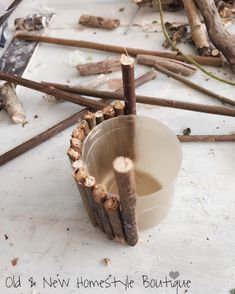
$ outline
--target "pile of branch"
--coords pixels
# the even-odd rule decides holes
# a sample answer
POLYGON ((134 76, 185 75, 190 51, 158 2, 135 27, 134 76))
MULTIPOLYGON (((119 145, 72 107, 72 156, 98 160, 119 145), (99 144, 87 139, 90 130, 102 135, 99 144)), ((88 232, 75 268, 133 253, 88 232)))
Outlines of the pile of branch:
MULTIPOLYGON (((198 51, 199 55, 208 56, 217 56, 221 52, 227 60, 231 66, 232 69, 235 73, 235 37, 227 32, 224 27, 219 12, 223 11, 221 10, 218 11, 214 0, 182 0, 184 7, 186 13, 188 18, 191 31, 192 38, 196 47, 198 51), (202 15, 205 25, 201 19, 201 15, 202 15), (212 43, 214 46, 213 48, 212 43)), ((223 1, 216 1, 219 8, 219 3, 223 2, 223 8, 229 9, 229 6, 232 12, 231 4, 227 3, 223 1)))

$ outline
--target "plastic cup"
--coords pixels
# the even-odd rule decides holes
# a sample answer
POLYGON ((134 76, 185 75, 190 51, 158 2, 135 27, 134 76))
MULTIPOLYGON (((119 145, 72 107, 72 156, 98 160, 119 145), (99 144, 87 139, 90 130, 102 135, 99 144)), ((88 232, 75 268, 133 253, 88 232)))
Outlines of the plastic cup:
POLYGON ((171 205, 176 180, 182 161, 182 150, 181 145, 176 135, 166 126, 157 120, 148 117, 138 116, 120 116, 103 122, 92 130, 87 137, 84 143, 82 155, 82 159, 87 166, 91 175, 95 177, 97 183, 106 185, 109 191, 118 194, 112 167, 113 160, 118 156, 123 156, 132 158, 135 166, 137 190, 137 223, 140 230, 148 229, 160 223, 167 214, 171 205))

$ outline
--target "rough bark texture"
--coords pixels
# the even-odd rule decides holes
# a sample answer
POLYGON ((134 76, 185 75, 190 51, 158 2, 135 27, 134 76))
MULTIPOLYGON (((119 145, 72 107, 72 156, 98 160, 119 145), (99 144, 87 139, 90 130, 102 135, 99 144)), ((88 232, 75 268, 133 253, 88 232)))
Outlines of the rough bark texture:
MULTIPOLYGON (((187 25, 176 25, 169 22, 166 22, 165 25, 165 27, 167 31, 170 38, 174 45, 176 45, 181 42, 183 38, 185 38, 187 31, 187 25)), ((171 46, 171 44, 168 39, 166 39, 163 44, 163 47, 166 48, 170 48, 171 46)))
POLYGON ((231 134, 229 135, 179 135, 177 136, 179 140, 179 141, 184 142, 234 142, 235 140, 235 134, 231 134))
POLYGON ((209 35, 212 42, 217 49, 221 51, 230 64, 233 71, 234 73, 235 71, 235 37, 227 32, 226 31, 223 26, 220 16, 213 0, 195 0, 195 2, 198 6, 203 16, 207 29, 209 35))
POLYGON ((108 194, 106 187, 102 185, 98 184, 94 186, 93 193, 93 197, 96 204, 96 208, 98 212, 104 228, 104 232, 105 232, 109 239, 114 239, 114 235, 113 230, 111 225, 107 214, 102 204, 105 200, 108 194))
POLYGON ((113 164, 113 168, 117 184, 121 207, 121 213, 123 222, 126 241, 130 246, 136 245, 138 241, 138 235, 136 219, 136 213, 135 209, 136 205, 136 187, 134 173, 134 166, 132 161, 128 158, 123 157, 119 157, 114 160, 113 164))
POLYGON ((86 26, 96 28, 100 28, 108 30, 112 30, 116 28, 120 25, 120 20, 118 19, 109 18, 103 17, 99 17, 91 15, 82 15, 79 20, 79 23, 86 26))
POLYGON ((169 70, 169 71, 186 76, 190 76, 196 72, 196 68, 193 66, 183 62, 169 59, 165 58, 158 57, 150 55, 137 55, 137 62, 140 64, 152 66, 158 65, 169 70))
POLYGON ((125 114, 136 114, 136 102, 135 87, 134 68, 134 60, 128 56, 124 55, 123 54, 121 58, 122 74, 123 84, 123 88, 125 99, 125 114))
POLYGON ((81 122, 80 120, 79 127, 82 131, 83 131, 85 136, 87 136, 89 134, 90 130, 89 125, 86 121, 87 120, 82 120, 81 122))
POLYGON ((95 185, 95 178, 91 176, 89 176, 84 179, 84 186, 88 199, 88 201, 94 216, 99 227, 101 231, 105 232, 104 226, 99 208, 96 203, 93 196, 93 189, 95 185))
POLYGON ((83 76, 98 74, 101 74, 110 73, 114 71, 117 71, 121 69, 120 60, 121 59, 107 58, 106 60, 95 63, 90 63, 80 64, 76 66, 77 70, 78 70, 80 75, 83 76))
POLYGON ((227 104, 235 106, 235 100, 230 99, 219 94, 215 92, 211 91, 206 88, 202 87, 199 85, 190 81, 190 80, 185 78, 178 74, 176 74, 160 66, 155 65, 155 68, 167 76, 179 81, 180 82, 197 91, 207 95, 220 101, 227 104))
POLYGON ((103 206, 107 214, 114 233, 114 240, 119 243, 125 243, 125 239, 123 230, 123 226, 121 221, 121 217, 119 205, 119 201, 117 196, 111 195, 104 201, 103 206))
POLYGON ((195 45, 198 50, 199 55, 209 56, 211 55, 211 51, 212 49, 209 43, 208 37, 206 32, 205 27, 202 23, 200 17, 199 12, 194 2, 194 0, 182 0, 183 4, 184 4, 184 8, 188 18, 191 31, 191 35, 195 45))
MULTIPOLYGON (((145 50, 145 49, 125 47, 121 46, 111 45, 100 43, 92 42, 81 40, 76 40, 57 38, 35 34, 17 33, 16 37, 23 40, 31 41, 44 42, 52 44, 56 44, 66 46, 70 46, 74 47, 91 49, 122 54, 126 53, 126 50, 130 56, 136 56, 137 54, 141 54, 152 55, 184 61, 186 61, 184 57, 176 52, 164 51, 145 50)), ((188 56, 200 64, 206 65, 221 66, 224 64, 222 57, 212 57, 193 55, 188 56)))

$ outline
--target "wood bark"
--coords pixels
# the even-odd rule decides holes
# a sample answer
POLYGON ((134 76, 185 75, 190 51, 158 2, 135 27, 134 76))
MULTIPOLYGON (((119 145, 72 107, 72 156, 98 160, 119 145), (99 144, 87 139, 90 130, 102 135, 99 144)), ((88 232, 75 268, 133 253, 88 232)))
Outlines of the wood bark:
POLYGON ((182 0, 183 4, 184 4, 184 8, 187 15, 191 31, 191 35, 195 45, 198 50, 199 55, 208 56, 212 55, 211 54, 212 49, 210 45, 207 33, 204 25, 201 21, 199 12, 194 2, 194 0, 182 0))
POLYGON ((114 233, 114 240, 119 243, 125 243, 125 238, 123 230, 123 227, 121 219, 121 215, 119 205, 119 201, 117 196, 111 195, 107 197, 107 199, 103 202, 103 206, 108 216, 112 229, 114 233))
MULTIPOLYGON (((86 89, 86 88, 91 88, 92 89, 96 88, 92 83, 86 83, 87 85, 86 87, 84 86, 84 82, 81 86, 71 86, 66 84, 62 84, 46 82, 43 81, 42 84, 45 85, 58 89, 72 93, 76 94, 77 93, 77 89, 79 90, 82 88, 86 89), (92 86, 90 87, 89 86, 89 84, 92 86)), ((157 75, 157 71, 152 68, 151 70, 136 78, 135 81, 135 86, 136 88, 150 81, 155 79, 157 75)), ((122 94, 123 92, 123 85, 117 89, 113 92, 122 94)), ((122 79, 121 82, 122 84, 122 79)))
MULTIPOLYGON (((222 115, 229 116, 235 116, 235 111, 233 108, 203 104, 193 103, 161 98, 145 96, 137 95, 136 98, 137 103, 159 106, 181 109, 200 112, 222 115)), ((36 90, 57 96, 65 100, 72 102, 76 104, 86 104, 86 106, 97 109, 103 109, 106 105, 103 103, 94 101, 90 99, 86 98, 86 103, 81 102, 81 96, 69 93, 56 89, 44 86, 39 83, 33 81, 9 74, 0 72, 0 79, 30 88, 36 90)), ((95 97, 110 100, 124 100, 124 96, 120 94, 113 93, 109 91, 100 91, 91 89, 87 89, 81 88, 78 92, 87 96, 95 97)))
POLYGON ((131 246, 135 246, 138 241, 138 234, 136 218, 136 197, 137 199, 136 191, 136 187, 134 173, 134 167, 133 163, 129 158, 121 157, 117 157, 113 163, 113 168, 115 176, 119 194, 121 207, 121 214, 124 227, 125 237, 127 243, 131 246))
MULTIPOLYGON (((91 221, 91 222, 95 227, 98 226, 98 223, 91 206, 89 201, 87 193, 84 185, 85 181, 86 178, 89 177, 89 173, 86 167, 82 164, 79 164, 79 167, 75 169, 74 170, 73 175, 78 189, 83 202, 85 208, 91 221)), ((78 161, 74 161, 73 163, 77 162, 78 161)))
MULTIPOLYGON (((235 109, 231 107, 217 106, 205 104, 193 103, 176 100, 161 98, 154 97, 150 96, 137 95, 136 98, 137 103, 166 107, 173 108, 182 109, 186 110, 199 112, 206 113, 221 115, 230 116, 235 117, 235 109)), ((124 95, 113 93, 109 91, 102 91, 90 89, 84 89, 82 88, 78 91, 83 95, 101 98, 107 100, 124 100, 124 95)))
POLYGON ((1 166, 22 154, 32 149, 37 146, 61 132, 68 128, 76 123, 77 123, 78 119, 82 117, 84 115, 84 111, 80 111, 66 119, 62 121, 45 131, 39 134, 25 142, 19 145, 5 153, 1 155, 0 156, 0 166, 1 166))
POLYGON ((235 36, 228 33, 223 26, 220 16, 213 0, 194 0, 195 2, 198 6, 204 19, 210 39, 211 41, 218 50, 221 51, 231 66, 231 67, 234 73, 235 71, 235 36))
POLYGON ((186 76, 190 76, 194 74, 196 72, 196 68, 193 66, 183 62, 177 61, 159 57, 148 55, 137 55, 137 62, 140 64, 151 66, 153 66, 157 65, 167 69, 172 72, 186 76))
POLYGON ((108 59, 99 62, 93 63, 78 64, 76 67, 77 71, 78 70, 80 75, 83 76, 99 74, 104 74, 109 73, 120 70, 121 68, 120 59, 114 58, 106 58, 108 59))
POLYGON ((136 114, 136 102, 135 87, 134 68, 134 60, 130 57, 123 54, 121 57, 122 76, 123 82, 123 91, 125 99, 125 114, 136 114))
POLYGON ((185 78, 180 75, 174 73, 162 67, 155 64, 155 68, 162 73, 180 82, 197 91, 207 95, 220 101, 224 103, 226 103, 230 105, 235 106, 235 100, 230 99, 221 95, 217 93, 204 88, 197 84, 192 82, 189 80, 185 78))
POLYGON ((234 142, 235 140, 235 134, 231 134, 229 135, 178 135, 178 138, 180 142, 234 142))
POLYGON ((106 120, 114 117, 115 115, 114 107, 111 105, 108 106, 104 108, 103 109, 104 119, 106 120))
POLYGON ((95 180, 95 178, 91 176, 89 176, 84 179, 84 184, 83 182, 85 189, 87 195, 89 204, 93 213, 97 223, 101 231, 106 233, 104 228, 104 224, 102 220, 101 212, 100 212, 99 208, 96 203, 93 196, 93 190, 96 183, 95 180))
POLYGON ((22 104, 21 103, 18 98, 16 93, 14 84, 10 83, 5 83, 1 86, 0 87, 0 94, 3 105, 3 107, 6 111, 14 123, 23 123, 25 119, 25 115, 22 104))
MULTIPOLYGON (((40 35, 23 33, 21 32, 16 35, 17 38, 29 41, 43 42, 52 44, 56 44, 66 46, 70 46, 74 47, 92 49, 101 51, 110 52, 121 54, 125 54, 127 51, 130 56, 135 56, 139 54, 152 55, 167 58, 183 61, 185 61, 184 57, 175 52, 158 51, 148 50, 137 48, 133 48, 106 44, 87 41, 66 39, 52 37, 40 35)), ((221 57, 209 57, 205 56, 189 55, 191 58, 200 64, 205 65, 221 66, 225 63, 221 57)))
POLYGON ((112 30, 117 28, 120 24, 120 20, 118 19, 104 17, 100 17, 91 15, 81 15, 80 20, 79 18, 79 23, 85 26, 96 28, 100 28, 108 30, 112 30))
POLYGON ((104 114, 102 110, 97 110, 99 111, 96 111, 95 115, 96 119, 96 123, 97 125, 104 121, 104 114))
POLYGON ((88 124, 91 131, 96 125, 96 120, 95 113, 89 111, 84 115, 84 119, 88 124))
MULTIPOLYGON (((86 120, 85 121, 84 119, 80 121, 79 124, 79 129, 81 129, 84 133, 85 138, 88 134, 89 134, 90 130, 89 124, 88 124, 86 120)), ((86 111, 85 109, 84 111, 86 111)))
POLYGON ((114 239, 114 235, 113 230, 111 225, 107 214, 102 204, 105 200, 108 194, 107 190, 105 186, 100 184, 98 184, 94 186, 93 193, 93 197, 96 204, 96 206, 103 224, 104 230, 109 239, 114 239))
MULTIPOLYGON (((165 25, 165 27, 167 31, 170 38, 174 45, 176 45, 181 42, 183 38, 185 38, 187 31, 187 26, 185 25, 176 25, 169 22, 166 22, 165 25)), ((170 48, 171 46, 171 44, 168 39, 166 39, 163 44, 163 47, 166 48, 170 48)))

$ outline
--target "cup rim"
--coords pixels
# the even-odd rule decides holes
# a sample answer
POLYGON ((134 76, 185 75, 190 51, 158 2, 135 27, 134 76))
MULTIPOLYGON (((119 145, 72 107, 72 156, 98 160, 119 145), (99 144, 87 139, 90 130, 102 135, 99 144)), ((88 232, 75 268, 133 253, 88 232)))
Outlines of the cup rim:
POLYGON ((82 149, 82 159, 85 163, 88 155, 87 154, 85 159, 84 155, 85 157, 84 150, 86 144, 88 140, 92 138, 93 136, 98 135, 97 131, 105 124, 107 125, 111 123, 115 120, 120 120, 120 118, 127 120, 127 119, 131 119, 131 117, 135 117, 137 119, 146 119, 155 123, 158 123, 163 128, 173 137, 175 137, 175 141, 179 148, 178 149, 178 162, 177 166, 176 171, 174 174, 167 183, 166 185, 162 185, 162 188, 159 190, 150 194, 143 195, 145 196, 143 197, 137 197, 138 201, 142 201, 139 199, 148 197, 148 198, 152 197, 156 197, 159 193, 164 192, 169 186, 174 185, 181 168, 183 159, 183 154, 182 145, 179 140, 176 134, 167 126, 159 120, 154 118, 142 115, 119 115, 121 116, 114 117, 104 121, 100 124, 95 126, 87 136, 84 141, 82 149))

